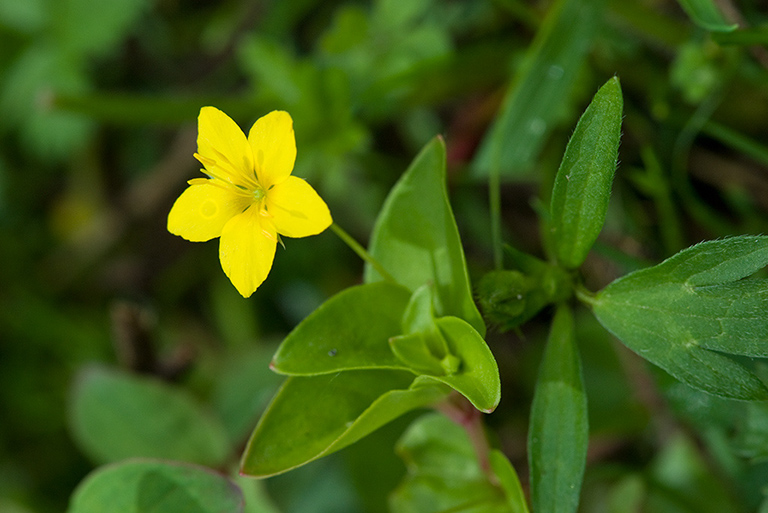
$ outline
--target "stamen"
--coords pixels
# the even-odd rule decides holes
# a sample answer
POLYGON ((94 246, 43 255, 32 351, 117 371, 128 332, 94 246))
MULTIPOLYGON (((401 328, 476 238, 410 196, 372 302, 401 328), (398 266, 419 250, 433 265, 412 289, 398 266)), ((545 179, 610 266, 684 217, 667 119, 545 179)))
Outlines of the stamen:
POLYGON ((245 191, 252 190, 258 188, 259 184, 251 178, 245 173, 240 172, 227 158, 227 157, 215 148, 210 148, 221 160, 217 160, 195 153, 194 155, 206 168, 203 172, 209 176, 226 182, 245 191), (225 174, 222 176, 217 175, 213 170, 218 167, 225 174), (236 184, 235 180, 240 181, 241 178, 244 185, 236 184))
POLYGON ((201 171, 212 179, 216 179, 230 184, 233 186, 237 186, 227 177, 222 177, 216 174, 213 170, 216 166, 216 162, 211 159, 195 154, 196 157, 205 165, 211 167, 206 167, 205 169, 201 169, 201 171), (207 163, 203 162, 200 158, 205 159, 209 162, 207 163))
MULTIPOLYGON (((240 169, 236 166, 223 154, 215 148, 211 148, 221 160, 217 162, 218 166, 231 175, 242 179, 246 183, 246 187, 250 189, 256 189, 259 185, 257 181, 250 177, 248 172, 240 169)), ((245 163, 243 163, 243 167, 245 167, 245 163)))
POLYGON ((240 196, 251 198, 252 196, 248 190, 217 178, 205 179, 207 178, 196 178, 187 181, 187 183, 191 185, 210 185, 240 196))
POLYGON ((262 229, 261 232, 265 237, 272 241, 277 243, 278 241, 277 237, 274 235, 269 231, 265 229, 262 229))
MULTIPOLYGON (((247 188, 232 181, 228 175, 220 176, 212 170, 217 166, 217 161, 196 153, 193 155, 202 163, 207 167, 200 170, 210 178, 211 185, 216 185, 228 189, 224 184, 228 185, 235 193, 246 196, 250 196, 250 192, 247 188)), ((207 180, 202 178, 197 180, 207 180)))

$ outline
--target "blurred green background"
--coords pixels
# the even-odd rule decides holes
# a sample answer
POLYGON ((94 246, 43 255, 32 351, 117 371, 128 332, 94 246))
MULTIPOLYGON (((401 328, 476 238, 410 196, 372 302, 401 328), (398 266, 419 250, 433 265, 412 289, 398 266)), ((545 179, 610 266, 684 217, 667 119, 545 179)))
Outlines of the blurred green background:
MULTIPOLYGON (((617 276, 704 239, 768 231, 768 7, 761 1, 722 2, 725 16, 743 28, 734 32, 700 28, 674 0, 222 0, 0 0, 0 511, 62 511, 75 485, 95 466, 73 437, 67 404, 80 368, 95 361, 160 377, 185 389, 222 420, 234 444, 234 462, 276 382, 266 367, 275 342, 329 296, 361 280, 362 263, 330 232, 309 239, 287 240, 267 281, 249 301, 240 297, 219 268, 216 241, 193 245, 165 231, 166 213, 189 179, 200 176, 194 157, 197 113, 203 105, 217 105, 247 130, 256 118, 274 109, 287 109, 294 118, 298 150, 295 174, 309 180, 329 204, 334 220, 365 244, 383 197, 421 147, 437 133, 447 140, 451 198, 474 278, 492 267, 487 177, 492 170, 501 173, 504 241, 541 256, 538 218, 570 132, 597 87, 614 74, 620 77, 626 100, 620 163, 606 228, 584 270, 587 284, 595 290, 617 276)), ((668 380, 613 343, 586 315, 580 340, 590 401, 591 442, 583 511, 628 511, 641 502, 652 511, 753 511, 761 501, 761 486, 767 483, 768 430, 763 409, 709 398, 668 380)), ((405 421, 341 454, 266 485, 281 511, 384 511, 383 497, 403 473, 390 449, 405 421), (379 488, 362 483, 360 467, 382 459, 379 488)), ((546 319, 536 319, 520 333, 489 335, 502 371, 502 407, 488 419, 498 441, 525 479, 525 427, 546 319)))

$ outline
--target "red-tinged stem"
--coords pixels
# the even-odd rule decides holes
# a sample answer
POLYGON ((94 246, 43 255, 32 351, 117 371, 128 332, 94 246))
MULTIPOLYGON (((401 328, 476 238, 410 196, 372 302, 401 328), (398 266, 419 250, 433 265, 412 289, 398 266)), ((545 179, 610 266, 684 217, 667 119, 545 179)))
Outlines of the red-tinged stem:
POLYGON ((453 393, 446 399, 435 405, 435 409, 460 426, 465 430, 477 456, 479 465, 482 470, 489 478, 493 482, 497 481, 495 475, 491 469, 489 456, 491 448, 486 434, 482 418, 482 413, 478 410, 465 398, 457 393, 453 393))

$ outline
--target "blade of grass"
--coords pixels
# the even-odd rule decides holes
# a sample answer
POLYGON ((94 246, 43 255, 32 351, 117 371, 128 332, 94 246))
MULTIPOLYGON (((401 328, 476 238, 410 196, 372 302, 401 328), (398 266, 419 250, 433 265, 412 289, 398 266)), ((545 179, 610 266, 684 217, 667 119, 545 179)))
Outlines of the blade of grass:
POLYGON ((487 177, 498 171, 500 177, 520 177, 530 172, 547 137, 562 115, 569 102, 578 71, 583 63, 602 19, 604 0, 559 0, 549 12, 526 55, 523 63, 507 94, 499 116, 487 134, 473 163, 473 174, 477 177, 487 177))
POLYGON ((716 139, 722 143, 748 156, 763 165, 768 165, 768 146, 767 146, 732 129, 726 126, 710 120, 703 125, 702 132, 716 139))
POLYGON ((715 3, 711 0, 678 0, 679 5, 688 15, 694 23, 707 30, 715 32, 730 32, 738 28, 738 25, 727 22, 715 3))

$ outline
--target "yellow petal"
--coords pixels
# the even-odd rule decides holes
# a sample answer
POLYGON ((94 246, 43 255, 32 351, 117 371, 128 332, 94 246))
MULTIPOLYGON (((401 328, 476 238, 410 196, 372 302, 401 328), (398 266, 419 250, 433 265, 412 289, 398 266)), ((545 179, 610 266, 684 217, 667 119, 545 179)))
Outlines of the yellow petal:
POLYGON ((312 187, 304 180, 297 177, 291 176, 286 180, 267 191, 266 201, 267 211, 271 216, 278 233, 290 237, 303 237, 318 234, 330 226, 332 219, 327 205, 312 187))
POLYGON ((244 297, 249 297, 260 285, 266 278, 271 268, 276 249, 277 237, 272 223, 255 208, 250 208, 244 212, 232 218, 224 227, 221 234, 219 253, 221 264, 224 271, 238 291, 244 297))
POLYGON ((198 119, 198 154, 203 157, 201 161, 211 172, 239 185, 247 185, 247 180, 253 181, 254 166, 251 148, 245 135, 238 125, 224 113, 215 107, 202 107, 198 119), (211 169, 211 160, 215 162, 216 169, 211 169))
POLYGON ((167 227, 169 232, 194 242, 206 241, 221 235, 222 229, 229 220, 246 209, 251 202, 250 198, 235 193, 225 188, 211 184, 209 180, 197 181, 188 187, 175 202, 168 216, 167 227))
POLYGON ((273 111, 257 120, 252 127, 249 133, 248 138, 256 164, 256 171, 259 182, 265 190, 276 184, 280 183, 290 176, 294 166, 296 155, 296 149, 295 138, 291 116, 286 111, 273 111))

